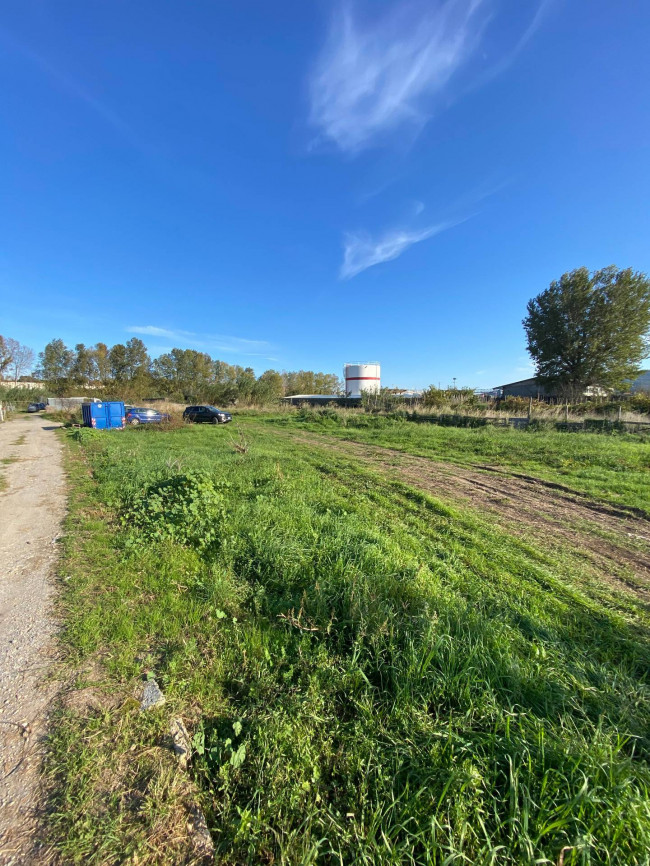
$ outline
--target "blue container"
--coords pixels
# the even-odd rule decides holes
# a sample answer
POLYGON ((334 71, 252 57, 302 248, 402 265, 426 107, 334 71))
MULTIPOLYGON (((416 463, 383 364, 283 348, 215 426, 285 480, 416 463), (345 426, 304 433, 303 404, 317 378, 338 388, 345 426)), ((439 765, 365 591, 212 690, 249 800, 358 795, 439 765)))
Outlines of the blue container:
POLYGON ((118 401, 111 401, 107 402, 100 402, 84 403, 82 409, 83 423, 85 427, 90 427, 96 429, 122 429, 125 425, 125 403, 118 401))

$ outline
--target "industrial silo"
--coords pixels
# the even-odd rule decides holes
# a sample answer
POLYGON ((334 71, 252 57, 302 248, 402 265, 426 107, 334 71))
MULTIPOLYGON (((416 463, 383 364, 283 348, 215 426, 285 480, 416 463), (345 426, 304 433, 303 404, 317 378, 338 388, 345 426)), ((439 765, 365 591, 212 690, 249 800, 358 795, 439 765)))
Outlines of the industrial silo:
POLYGON ((364 364, 344 364, 344 375, 346 396, 360 398, 363 392, 370 393, 378 393, 380 389, 380 365, 377 363, 368 363, 364 364))

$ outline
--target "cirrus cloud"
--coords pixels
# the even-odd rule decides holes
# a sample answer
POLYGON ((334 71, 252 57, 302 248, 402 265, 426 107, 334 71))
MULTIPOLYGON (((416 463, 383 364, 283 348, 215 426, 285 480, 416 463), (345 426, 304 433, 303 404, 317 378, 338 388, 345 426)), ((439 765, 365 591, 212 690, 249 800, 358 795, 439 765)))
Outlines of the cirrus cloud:
POLYGON ((328 39, 310 80, 311 121, 325 139, 332 141, 343 151, 356 152, 369 145, 373 139, 404 124, 419 128, 428 118, 432 99, 441 95, 454 74, 465 62, 478 42, 488 18, 484 12, 485 0, 448 0, 444 3, 404 3, 390 7, 383 15, 364 25, 359 22, 348 2, 333 18, 328 39))
POLYGON ((310 122, 320 133, 312 147, 324 142, 333 143, 340 151, 353 154, 378 143, 399 129, 403 142, 405 132, 412 137, 436 114, 460 96, 484 85, 509 67, 540 26, 553 0, 532 0, 526 5, 519 0, 408 0, 401 2, 374 3, 368 7, 372 14, 360 15, 361 0, 342 0, 332 17, 328 36, 309 78, 310 122))
POLYGON ((158 337, 173 340, 181 347, 194 348, 198 350, 215 351, 250 356, 264 357, 270 360, 277 360, 273 358, 269 358, 268 354, 273 348, 272 344, 266 341, 216 334, 203 334, 177 329, 173 329, 151 325, 137 325, 125 327, 126 332, 143 336, 158 337))
POLYGON ((442 223, 418 230, 398 229, 393 229, 374 239, 368 232, 348 233, 344 239, 344 256, 339 275, 341 279, 349 279, 371 267, 397 258, 411 246, 434 236, 465 220, 456 220, 442 223))

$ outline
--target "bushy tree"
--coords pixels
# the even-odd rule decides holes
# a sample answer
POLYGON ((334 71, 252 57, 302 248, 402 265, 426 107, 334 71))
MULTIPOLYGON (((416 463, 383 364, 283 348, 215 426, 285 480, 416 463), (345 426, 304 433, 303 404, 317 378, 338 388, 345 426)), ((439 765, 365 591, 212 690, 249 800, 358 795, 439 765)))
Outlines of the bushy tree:
POLYGON ((540 383, 557 388, 568 396, 576 396, 590 386, 619 388, 638 371, 640 362, 648 353, 648 331, 650 327, 650 282, 645 274, 611 266, 592 273, 584 267, 565 274, 528 303, 526 317, 523 321, 528 343, 528 350, 536 366, 536 378, 540 383))
POLYGON ((76 384, 83 385, 87 384, 97 378, 96 358, 93 349, 87 347, 82 343, 75 345, 74 358, 71 369, 71 377, 76 384))
POLYGON ((39 377, 50 384, 57 393, 65 389, 70 379, 75 357, 74 352, 69 349, 62 340, 57 338, 49 342, 39 356, 39 377))
POLYGON ((292 372, 285 372, 282 374, 285 382, 285 395, 300 394, 317 394, 334 395, 342 393, 342 387, 340 379, 334 374, 328 374, 320 372, 308 371, 301 370, 292 372))
POLYGON ((257 378, 254 387, 252 396, 255 403, 261 405, 265 405, 276 402, 284 395, 284 383, 281 374, 274 370, 267 370, 257 378))
POLYGON ((244 402, 249 402, 252 398, 256 382, 255 374, 253 369, 249 367, 246 368, 238 367, 236 381, 238 399, 244 402))
POLYGON ((188 400, 198 400, 206 393, 214 378, 213 362, 209 355, 195 350, 174 348, 170 353, 163 354, 153 362, 152 367, 154 378, 159 388, 167 395, 177 394, 188 400))
POLYGON ((127 350, 125 344, 116 344, 109 350, 108 357, 109 361, 111 378, 118 383, 125 382, 128 378, 128 367, 127 350))
POLYGON ((125 353, 126 375, 131 380, 136 379, 143 380, 147 378, 149 374, 151 365, 151 360, 146 347, 142 340, 135 337, 126 342, 125 353))
POLYGON ((108 347, 105 343, 99 342, 93 348, 93 352, 97 377, 99 381, 105 383, 111 378, 111 367, 108 347))

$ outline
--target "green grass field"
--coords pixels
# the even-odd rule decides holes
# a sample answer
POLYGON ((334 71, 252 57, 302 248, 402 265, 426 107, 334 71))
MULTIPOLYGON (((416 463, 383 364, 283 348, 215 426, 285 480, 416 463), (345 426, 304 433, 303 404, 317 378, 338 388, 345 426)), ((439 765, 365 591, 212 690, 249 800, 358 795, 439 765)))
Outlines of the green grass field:
POLYGON ((529 432, 507 428, 489 426, 475 429, 441 426, 360 414, 307 411, 300 413, 269 416, 260 415, 246 420, 250 423, 305 430, 352 441, 369 443, 433 459, 466 465, 490 464, 567 485, 578 491, 616 503, 638 508, 650 514, 650 438, 627 434, 611 435, 592 433, 563 433, 539 431, 529 432))
MULTIPOLYGON (((495 525, 488 515, 451 505, 341 454, 290 435, 305 425, 251 416, 243 421, 250 449, 237 454, 232 431, 221 427, 68 434, 71 504, 62 569, 63 648, 76 680, 57 717, 48 755, 52 839, 65 863, 195 863, 185 825, 190 800, 202 804, 215 845, 215 861, 224 864, 557 864, 648 864, 650 847, 650 615, 644 599, 596 583, 592 564, 573 555, 559 556, 495 525), (193 737, 194 753, 187 781, 176 771, 169 747, 169 721, 183 716, 193 737), (168 699, 164 707, 140 714, 137 701, 146 673, 154 674, 168 699)), ((459 430, 392 423, 374 428, 312 428, 452 462, 497 464, 571 484, 585 493, 648 510, 648 446, 630 437, 459 430)))

